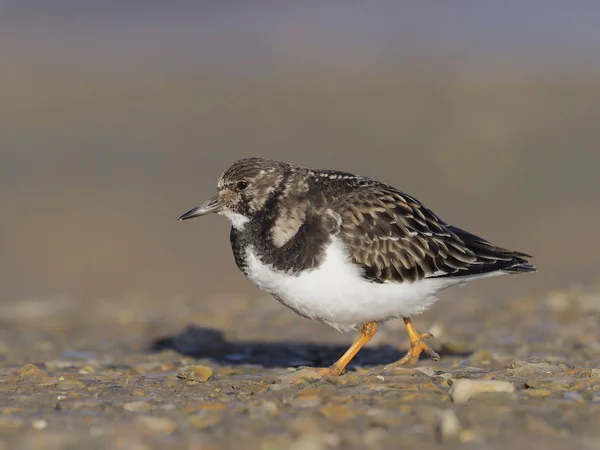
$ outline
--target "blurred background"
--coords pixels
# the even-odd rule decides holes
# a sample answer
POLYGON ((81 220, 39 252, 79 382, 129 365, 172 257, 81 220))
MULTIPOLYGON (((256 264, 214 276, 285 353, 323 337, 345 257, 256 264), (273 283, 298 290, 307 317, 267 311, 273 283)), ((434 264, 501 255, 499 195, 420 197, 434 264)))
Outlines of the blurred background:
MULTIPOLYGON (((446 293, 445 297, 459 301, 466 296, 504 297, 534 295, 575 285, 596 284, 600 249, 598 230, 600 87, 600 5, 595 1, 409 2, 374 0, 369 2, 201 1, 150 1, 4 0, 0 2, 0 184, 2 232, 0 236, 1 297, 4 307, 35 299, 42 311, 45 298, 63 298, 66 305, 117 305, 126 310, 141 299, 145 309, 168 313, 184 303, 191 312, 211 303, 217 311, 225 302, 262 296, 235 268, 228 241, 229 225, 223 217, 209 217, 179 224, 176 217, 212 194, 219 175, 234 159, 259 155, 317 168, 334 168, 372 176, 416 196, 446 220, 502 245, 534 254, 539 274, 490 280, 446 293)), ((271 300, 280 314, 291 314, 271 300)))

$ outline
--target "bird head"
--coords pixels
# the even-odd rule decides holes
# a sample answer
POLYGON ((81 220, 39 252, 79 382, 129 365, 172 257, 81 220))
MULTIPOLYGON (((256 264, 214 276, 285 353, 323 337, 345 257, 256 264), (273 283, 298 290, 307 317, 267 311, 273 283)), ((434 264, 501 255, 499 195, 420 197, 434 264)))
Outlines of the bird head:
POLYGON ((217 184, 217 193, 206 201, 180 216, 178 220, 185 220, 205 215, 211 213, 216 213, 228 217, 234 227, 240 228, 258 214, 280 186, 285 177, 286 170, 289 166, 281 162, 257 158, 247 158, 235 162, 224 171, 217 184))

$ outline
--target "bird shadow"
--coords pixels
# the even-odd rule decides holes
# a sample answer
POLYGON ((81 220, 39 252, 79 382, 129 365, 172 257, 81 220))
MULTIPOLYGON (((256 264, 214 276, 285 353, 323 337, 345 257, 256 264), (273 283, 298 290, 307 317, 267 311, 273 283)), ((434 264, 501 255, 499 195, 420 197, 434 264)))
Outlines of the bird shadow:
MULTIPOLYGON (((188 325, 184 330, 176 334, 157 338, 150 344, 150 351, 157 352, 168 350, 172 350, 184 355, 202 359, 206 358, 223 365, 259 365, 266 368, 311 366, 318 367, 327 367, 337 360, 347 349, 349 345, 335 345, 309 342, 285 341, 278 342, 248 341, 244 340, 236 341, 227 340, 221 330, 213 328, 188 325)), ((373 366, 392 363, 403 357, 406 352, 391 345, 380 345, 372 347, 367 346, 360 351, 352 361, 351 366, 373 366)), ((451 356, 468 356, 468 353, 460 354, 441 351, 442 356, 447 353, 451 356)))

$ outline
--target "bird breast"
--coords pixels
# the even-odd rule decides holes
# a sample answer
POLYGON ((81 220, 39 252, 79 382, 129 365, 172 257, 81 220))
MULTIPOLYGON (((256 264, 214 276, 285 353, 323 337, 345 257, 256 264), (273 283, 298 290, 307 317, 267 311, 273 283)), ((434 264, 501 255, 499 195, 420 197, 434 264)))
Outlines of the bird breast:
POLYGON ((443 289, 457 283, 455 280, 441 279, 426 279, 410 283, 374 283, 364 278, 362 269, 351 261, 341 239, 333 238, 325 251, 325 257, 319 266, 292 274, 278 270, 273 266, 262 261, 252 245, 246 246, 244 260, 244 272, 251 281, 262 290, 271 294, 278 300, 301 316, 319 321, 342 331, 356 329, 369 321, 380 321, 400 317, 408 317, 423 312, 437 300, 436 293, 443 289))

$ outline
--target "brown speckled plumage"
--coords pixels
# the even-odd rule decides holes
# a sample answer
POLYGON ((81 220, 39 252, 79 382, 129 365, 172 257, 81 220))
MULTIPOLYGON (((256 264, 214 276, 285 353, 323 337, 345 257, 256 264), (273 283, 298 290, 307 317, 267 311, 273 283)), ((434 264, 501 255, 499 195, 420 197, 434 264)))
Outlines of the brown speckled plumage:
POLYGON ((414 198, 390 186, 369 178, 332 170, 314 170, 292 166, 286 163, 249 157, 235 163, 226 170, 219 181, 215 196, 180 217, 184 220, 214 212, 229 217, 232 226, 230 236, 236 264, 252 282, 301 316, 319 321, 340 330, 361 329, 361 335, 343 356, 330 367, 318 371, 323 376, 340 375, 354 355, 376 334, 378 322, 400 317, 404 319, 411 347, 406 356, 393 365, 414 364, 423 351, 436 360, 440 357, 423 342, 433 336, 429 333, 417 334, 410 317, 424 311, 436 302, 439 291, 475 278, 505 273, 531 272, 536 269, 527 262, 528 255, 498 247, 483 239, 446 223, 414 198))
POLYGON ((535 270, 528 263, 526 254, 498 247, 483 239, 446 223, 416 199, 390 186, 369 178, 332 170, 314 170, 296 167, 285 163, 254 158, 239 161, 226 170, 221 179, 220 186, 233 186, 241 180, 249 182, 249 187, 239 194, 247 199, 239 204, 239 212, 255 218, 243 231, 232 229, 231 239, 238 264, 243 271, 242 249, 252 244, 265 261, 287 272, 294 272, 318 266, 330 236, 337 236, 342 239, 352 260, 364 270, 364 277, 376 283, 414 281, 430 277, 460 277, 497 271, 526 272, 535 270))

